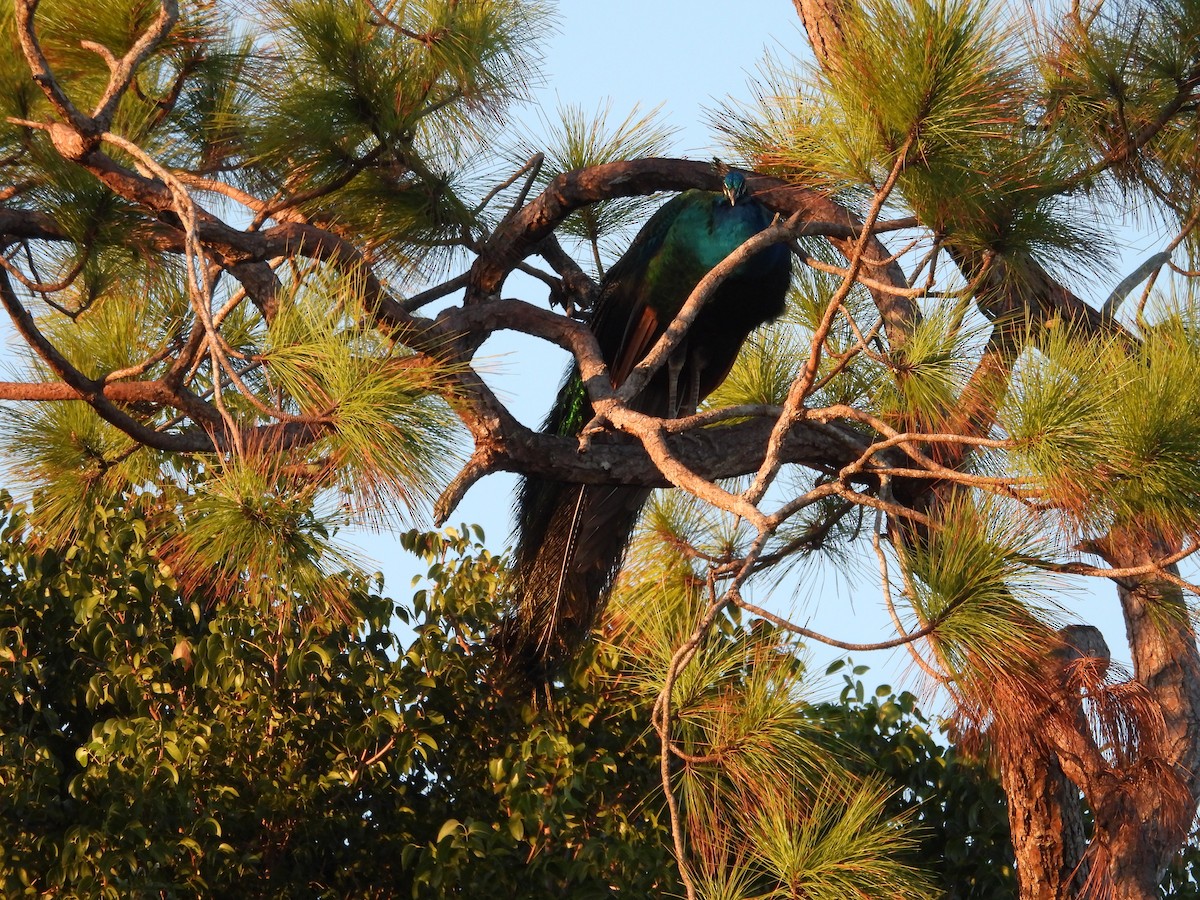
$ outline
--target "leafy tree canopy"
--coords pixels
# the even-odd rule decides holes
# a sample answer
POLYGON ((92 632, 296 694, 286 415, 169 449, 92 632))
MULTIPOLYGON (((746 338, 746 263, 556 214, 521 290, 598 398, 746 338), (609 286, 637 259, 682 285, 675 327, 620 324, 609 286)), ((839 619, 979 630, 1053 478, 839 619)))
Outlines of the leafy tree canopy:
MULTIPOLYGON (((597 647, 580 662, 566 690, 549 705, 516 704, 495 689, 481 639, 500 614, 495 594, 502 567, 468 531, 406 535, 405 544, 429 563, 428 577, 408 604, 395 604, 358 578, 338 583, 362 615, 347 627, 279 613, 272 605, 215 603, 205 594, 184 590, 150 549, 145 510, 99 508, 66 553, 46 547, 43 533, 6 499, 0 613, 0 810, 0 882, 7 897, 66 891, 77 896, 446 896, 498 890, 519 897, 676 894, 680 885, 670 846, 641 666, 612 644, 597 647)), ((685 792, 696 792, 696 839, 736 844, 738 867, 708 871, 708 897, 748 886, 774 897, 802 884, 816 896, 836 896, 864 864, 919 891, 916 873, 873 846, 881 841, 913 865, 939 863, 886 819, 905 815, 925 794, 899 799, 888 785, 915 760, 886 772, 851 744, 870 731, 901 760, 910 751, 894 732, 869 724, 875 704, 809 710, 795 693, 803 668, 779 638, 729 622, 708 653, 710 666, 743 659, 715 688, 696 680, 683 713, 698 742, 720 732, 728 759, 694 760, 675 773, 685 792), (816 797, 779 788, 798 780, 818 782, 816 797), (762 767, 783 778, 763 793, 762 767), (740 689, 758 696, 755 704, 731 704, 740 689), (847 753, 856 761, 856 775, 836 762, 847 753), (705 818, 736 813, 737 825, 705 818)), ((924 732, 922 753, 935 748, 924 732)))

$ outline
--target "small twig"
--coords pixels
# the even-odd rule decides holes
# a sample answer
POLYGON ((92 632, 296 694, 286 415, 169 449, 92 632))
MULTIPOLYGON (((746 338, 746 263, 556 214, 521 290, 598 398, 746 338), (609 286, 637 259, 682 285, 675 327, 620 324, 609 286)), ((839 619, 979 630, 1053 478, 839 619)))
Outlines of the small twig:
POLYGON ((514 184, 524 174, 529 171, 530 175, 519 195, 506 216, 511 216, 524 205, 525 200, 544 162, 544 154, 538 152, 532 156, 506 180, 492 189, 486 194, 472 211, 475 216, 481 213, 491 201, 503 191, 514 184))
POLYGON ((139 377, 155 365, 163 361, 171 355, 173 348, 168 344, 157 351, 140 363, 110 372, 104 376, 103 383, 107 385, 123 379, 139 377))
MULTIPOLYGON (((964 473, 942 466, 922 452, 916 445, 922 443, 963 444, 976 447, 986 447, 994 449, 1012 449, 1013 443, 1009 440, 988 438, 979 436, 936 433, 899 432, 877 417, 845 404, 836 404, 817 410, 811 410, 808 415, 812 420, 827 422, 833 419, 851 419, 865 424, 885 436, 885 440, 872 444, 857 461, 843 468, 842 472, 847 476, 864 470, 872 457, 891 447, 897 447, 927 471, 953 479, 962 477, 964 473)), ((1001 479, 992 479, 992 483, 999 483, 1001 479)), ((1012 479, 1006 479, 1007 483, 1012 483, 1012 479)))
POLYGON ((658 696, 651 714, 651 720, 659 735, 661 744, 660 775, 669 810, 674 847, 681 876, 689 900, 696 900, 696 889, 687 867, 682 818, 670 779, 670 761, 673 743, 670 736, 671 702, 673 688, 678 675, 692 660, 701 642, 722 610, 732 602, 736 602, 741 585, 750 574, 762 551, 769 534, 768 530, 760 529, 740 568, 723 594, 718 597, 716 593, 715 573, 710 569, 707 580, 709 605, 690 636, 673 654, 664 679, 663 687, 658 696))
POLYGON ((444 524, 470 488, 481 478, 488 474, 492 468, 492 454, 477 447, 470 458, 436 501, 434 508, 434 524, 439 527, 444 524))
POLYGON ((756 571, 775 565, 803 548, 809 552, 819 549, 832 531, 850 511, 862 508, 856 504, 844 498, 834 512, 805 528, 803 533, 799 534, 772 552, 760 556, 756 563, 756 571))
POLYGON ((380 143, 362 157, 347 162, 341 172, 327 183, 288 197, 274 200, 270 203, 262 205, 247 230, 257 231, 267 219, 274 217, 280 212, 286 209, 296 210, 299 205, 327 195, 345 186, 364 169, 375 161, 386 148, 380 143))
POLYGON ((663 429, 668 433, 680 433, 730 420, 766 417, 775 417, 780 414, 782 407, 769 404, 744 404, 741 405, 705 410, 689 416, 662 420, 663 429))
POLYGON ((928 266, 930 271, 925 283, 928 288, 935 276, 937 266, 936 261, 943 248, 943 235, 938 233, 933 236, 933 240, 930 248, 927 252, 918 262, 909 279, 910 286, 915 286, 918 278, 928 266))
POLYGON ((394 747, 396 742, 393 736, 374 754, 363 762, 364 767, 368 767, 381 759, 394 747))
POLYGON ((1133 578, 1148 575, 1158 575, 1194 593, 1200 594, 1200 587, 1191 584, 1166 571, 1167 567, 1175 564, 1200 550, 1200 542, 1193 542, 1181 550, 1162 558, 1140 566, 1117 568, 1094 567, 1083 563, 1057 563, 1031 556, 1021 557, 1021 561, 1033 567, 1052 572, 1113 579, 1133 578))
MULTIPOLYGON (((18 280, 25 287, 29 290, 39 294, 46 294, 60 291, 71 285, 82 271, 90 256, 86 246, 80 257, 72 266, 68 273, 56 282, 44 282, 36 281, 28 277, 12 264, 8 258, 0 253, 0 265, 18 280)), ((66 310, 43 297, 46 302, 50 303, 65 314, 70 315, 66 310)), ((26 244, 26 253, 28 249, 26 244)))
POLYGON ((670 746, 670 753, 689 765, 703 765, 721 763, 729 753, 737 748, 731 747, 721 748, 714 752, 703 755, 695 755, 685 752, 672 742, 670 746))
POLYGON ((379 18, 379 24, 385 25, 400 34, 424 44, 428 47, 445 37, 449 32, 449 28, 445 26, 423 33, 418 33, 406 28, 392 18, 377 6, 374 0, 366 0, 372 11, 379 18))
MULTIPOLYGON (((684 841, 683 824, 678 801, 671 783, 670 761, 673 742, 670 735, 671 699, 675 681, 685 665, 690 661, 705 633, 728 602, 728 594, 722 597, 711 600, 705 614, 687 641, 676 650, 668 667, 663 686, 652 712, 652 721, 659 735, 661 744, 660 763, 660 775, 669 811, 674 849, 681 878, 684 884, 688 900, 697 900, 696 888, 689 872, 684 841)), ((709 581, 710 597, 716 592, 711 575, 709 581)))
MULTIPOLYGON (((14 7, 17 36, 33 78, 58 114, 80 133, 88 133, 94 130, 94 123, 74 105, 58 83, 51 70, 37 37, 33 19, 39 0, 15 0, 14 7)), ((48 131, 48 126, 41 123, 18 122, 29 127, 39 127, 48 131)))
POLYGON ((92 112, 96 131, 106 131, 110 126, 120 101, 132 81, 137 70, 171 31, 178 19, 179 13, 177 0, 161 0, 159 14, 150 26, 138 39, 124 56, 118 59, 105 47, 90 41, 80 42, 84 47, 98 53, 108 65, 111 73, 108 85, 92 112))
POLYGON ((429 303, 440 299, 466 287, 470 279, 470 272, 465 272, 440 284, 402 300, 401 304, 406 311, 414 311, 429 303))
MULTIPOLYGON (((854 490, 842 482, 836 481, 831 483, 834 493, 857 504, 886 512, 891 516, 912 521, 931 528, 937 525, 932 518, 911 508, 854 490)), ((783 522, 787 516, 782 513, 776 513, 770 517, 769 521, 773 524, 783 522)))
MULTIPOLYGON (((927 294, 927 287, 900 288, 858 273, 854 276, 853 280, 867 288, 886 292, 893 295, 917 299, 927 294)), ((848 277, 851 268, 838 266, 823 262, 810 254, 802 253, 800 257, 803 263, 814 270, 844 278, 848 277)))
POLYGON ((185 171, 176 170, 172 173, 182 183, 196 189, 221 195, 257 213, 264 209, 266 205, 262 200, 234 186, 219 180, 209 178, 185 171))
MULTIPOLYGON (((1102 306, 1101 315, 1106 318, 1114 317, 1120 305, 1137 284, 1149 277, 1170 260, 1171 253, 1167 250, 1152 255, 1122 280, 1113 290, 1102 306)), ((1139 304, 1139 311, 1144 304, 1139 304)))
POLYGON ((785 438, 794 423, 802 414, 804 402, 810 394, 819 372, 822 347, 838 311, 856 283, 864 264, 864 253, 872 235, 872 229, 905 164, 916 135, 910 134, 898 152, 895 162, 884 184, 877 192, 850 253, 850 265, 843 276, 843 280, 830 300, 823 318, 812 337, 809 357, 803 370, 794 380, 785 403, 784 411, 777 422, 768 441, 767 452, 752 484, 743 495, 748 502, 757 504, 777 475, 781 465, 781 456, 785 438))
MULTIPOLYGON (((170 193, 176 213, 184 230, 184 251, 187 273, 186 282, 191 305, 203 327, 207 342, 214 390, 213 401, 224 422, 234 448, 239 454, 243 451, 240 427, 224 403, 221 372, 226 371, 237 384, 242 385, 224 351, 224 342, 212 318, 212 301, 213 285, 206 261, 207 255, 199 236, 196 207, 186 187, 179 179, 136 144, 116 134, 105 132, 101 138, 128 153, 147 171, 161 179, 170 193)), ((257 398, 246 392, 247 399, 256 404, 257 398)))
MULTIPOLYGON (((877 514, 875 526, 872 530, 871 543, 877 558, 880 571, 882 593, 889 615, 898 634, 906 638, 911 638, 900 619, 893 600, 887 561, 880 542, 880 528, 882 524, 882 514, 877 514)), ((940 682, 944 680, 943 676, 930 666, 916 650, 915 643, 910 640, 904 645, 907 651, 919 668, 936 681, 940 682)))
POLYGON ((81 40, 78 45, 84 49, 92 51, 101 57, 108 67, 111 73, 115 72, 119 65, 119 61, 111 51, 106 46, 90 40, 81 40))
POLYGON ((731 599, 732 604, 779 627, 784 630, 838 649, 854 652, 864 652, 894 649, 924 638, 933 633, 945 620, 951 612, 967 600, 965 595, 949 603, 943 612, 929 625, 915 632, 909 633, 897 638, 871 643, 860 643, 843 641, 794 623, 740 598, 731 599))

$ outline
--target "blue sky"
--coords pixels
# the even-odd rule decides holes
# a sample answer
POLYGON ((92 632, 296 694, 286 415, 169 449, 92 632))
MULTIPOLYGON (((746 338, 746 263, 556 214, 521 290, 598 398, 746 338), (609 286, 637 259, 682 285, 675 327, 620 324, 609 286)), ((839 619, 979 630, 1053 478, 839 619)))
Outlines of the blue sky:
MULTIPOLYGON (((699 3, 565 0, 559 7, 558 28, 545 44, 544 84, 537 93, 543 117, 553 120, 555 107, 570 104, 590 112, 611 102, 610 121, 619 121, 638 104, 644 112, 660 106, 663 120, 676 130, 675 155, 708 160, 715 154, 703 110, 717 108, 725 99, 750 100, 753 74, 768 48, 776 55, 807 52, 805 36, 790 0, 745 0, 738 4, 699 3)), ((797 585, 785 584, 771 603, 774 610, 848 641, 873 641, 895 636, 880 602, 877 578, 853 587, 833 572, 809 572, 809 577, 797 585)), ((477 359, 487 379, 523 421, 536 427, 546 413, 566 363, 566 355, 540 342, 505 334, 486 343, 477 359)), ((492 549, 501 549, 508 540, 515 477, 499 473, 476 484, 448 522, 482 524, 492 549)), ((405 599, 411 578, 423 570, 419 563, 403 554, 393 536, 361 534, 352 539, 383 571, 390 596, 405 599)), ((901 650, 854 657, 873 666, 869 680, 916 685, 907 654, 901 650)), ((504 294, 535 300, 543 294, 536 283, 513 278, 504 294)), ((842 654, 814 647, 814 663, 823 664, 842 654)), ((533 108, 522 117, 531 124, 539 119, 533 108)))
POLYGON ((559 32, 549 41, 545 64, 547 104, 552 105, 555 97, 590 108, 610 97, 618 114, 639 102, 646 110, 662 104, 667 120, 679 129, 682 155, 704 158, 711 154, 701 111, 727 97, 748 98, 747 83, 767 47, 803 53, 807 45, 791 0, 742 0, 736 4, 653 0, 565 0, 560 5, 559 32))
MULTIPOLYGON (((618 121, 637 104, 645 112, 661 104, 664 121, 677 129, 675 155, 699 159, 711 158, 714 152, 703 114, 727 99, 749 100, 755 69, 768 49, 776 56, 807 53, 806 39, 790 0, 743 0, 738 4, 567 0, 561 4, 557 30, 545 44, 544 83, 537 93, 543 116, 552 120, 555 107, 570 104, 591 111, 611 102, 610 121, 618 121)), ((795 583, 785 583, 770 601, 773 610, 843 640, 869 642, 895 637, 883 607, 873 558, 865 561, 862 580, 852 585, 834 572, 809 570, 795 583)), ((506 335, 488 342, 477 359, 487 378, 523 421, 536 426, 547 410, 565 364, 565 355, 539 342, 506 335)), ((490 546, 498 550, 508 541, 514 476, 493 475, 473 487, 449 523, 479 523, 485 528, 490 546)), ((392 535, 359 535, 351 538, 384 572, 389 594, 399 599, 407 597, 409 580, 423 569, 417 561, 404 555, 392 535)), ((1117 659, 1128 658, 1113 590, 1092 580, 1067 598, 1085 621, 1098 622, 1105 631, 1117 659)), ((855 662, 866 662, 873 668, 866 681, 916 689, 922 682, 905 650, 855 654, 855 662)), ((504 295, 536 300, 540 296, 536 284, 511 279, 504 295)), ((813 645, 812 660, 819 666, 844 654, 813 645)), ((535 124, 538 113, 531 109, 523 118, 535 124)), ((829 692, 836 692, 840 685, 830 682, 829 692)))
MULTIPOLYGON (((666 0, 565 0, 558 5, 557 27, 544 42, 543 82, 535 98, 544 118, 553 119, 555 107, 571 104, 590 112, 611 103, 610 121, 619 121, 638 104, 644 112, 661 105, 661 117, 676 130, 675 155, 708 160, 716 152, 705 124, 705 110, 717 108, 726 100, 749 100, 755 71, 767 50, 779 57, 807 53, 807 43, 791 0, 742 0, 738 4, 666 0)), ((835 573, 817 572, 779 590, 771 608, 830 634, 850 641, 874 641, 894 636, 882 606, 872 560, 859 584, 849 585, 835 573)), ((486 343, 478 360, 486 376, 522 421, 535 426, 544 416, 565 365, 565 355, 541 342, 507 336, 486 343)), ((483 525, 492 548, 499 551, 509 539, 511 500, 515 483, 513 476, 493 475, 474 487, 449 521, 483 525)), ((401 550, 393 533, 342 532, 342 539, 385 573, 387 593, 401 600, 410 594, 409 581, 424 568, 401 550)), ((1079 592, 1085 620, 1101 620, 1117 657, 1126 655, 1112 590, 1093 581, 1099 592, 1079 592)), ((873 667, 869 680, 916 686, 917 679, 903 650, 855 656, 873 667)), ((543 294, 535 283, 512 281, 504 294, 537 301, 543 294)), ((537 107, 526 110, 522 118, 533 127, 538 122, 537 107)), ((813 657, 824 662, 840 654, 820 649, 813 657)))

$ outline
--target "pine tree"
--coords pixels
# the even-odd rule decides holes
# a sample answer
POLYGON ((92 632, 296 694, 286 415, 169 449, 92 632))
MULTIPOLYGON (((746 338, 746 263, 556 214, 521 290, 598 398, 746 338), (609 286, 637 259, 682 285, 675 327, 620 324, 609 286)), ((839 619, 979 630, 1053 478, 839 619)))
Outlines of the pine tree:
POLYGON ((1195 300, 1200 6, 1171 0, 1050 5, 1035 16, 978 0, 794 0, 816 62, 764 62, 754 106, 714 109, 711 122, 759 200, 780 215, 755 241, 789 242, 799 269, 784 320, 755 336, 731 377, 694 418, 665 423, 628 407, 637 382, 614 388, 586 322, 607 255, 655 192, 721 188, 722 165, 661 157, 667 132, 637 113, 617 125, 569 109, 547 147, 519 135, 510 114, 527 96, 549 11, 536 0, 264 0, 241 18, 219 3, 149 5, 118 0, 83 10, 62 0, 16 0, 0 12, 0 299, 29 355, 23 380, 0 383, 9 473, 38 494, 30 515, 44 542, 67 548, 114 495, 149 503, 154 553, 181 587, 294 617, 356 621, 338 575, 348 563, 333 534, 348 517, 379 521, 428 506, 444 521, 470 484, 499 469, 568 481, 677 488, 650 511, 622 582, 602 637, 636 649, 641 673, 630 685, 653 721, 673 847, 687 896, 740 896, 769 882, 776 896, 843 896, 852 873, 908 897, 924 883, 887 859, 879 785, 814 777, 802 725, 792 719, 783 635, 825 639, 750 602, 804 560, 871 554, 904 645, 993 752, 1007 792, 1022 896, 1067 897, 1086 886, 1122 898, 1149 897, 1186 838, 1200 795, 1200 666, 1182 569, 1200 539, 1200 328, 1195 300), (477 374, 476 350, 501 328, 528 333, 574 353, 597 417, 577 440, 525 428, 477 374), (1068 575, 1112 584, 1127 622, 1134 672, 1117 672, 1094 628, 1064 623, 1055 600, 1068 575), (1149 226, 1156 252, 1122 278, 1115 250, 1121 228, 1149 226), (549 299, 500 294, 517 269, 545 283, 549 299), (763 623, 732 642, 718 638, 744 616, 763 623))

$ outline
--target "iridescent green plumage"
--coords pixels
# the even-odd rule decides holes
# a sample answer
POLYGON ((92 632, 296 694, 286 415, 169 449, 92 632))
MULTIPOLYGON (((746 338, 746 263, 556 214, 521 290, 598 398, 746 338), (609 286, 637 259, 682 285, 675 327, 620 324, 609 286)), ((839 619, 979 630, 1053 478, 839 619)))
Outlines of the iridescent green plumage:
MULTIPOLYGON (((515 562, 517 599, 515 612, 503 627, 497 645, 506 664, 540 681, 551 677, 560 665, 571 658, 596 621, 649 491, 643 487, 580 485, 526 477, 519 495, 515 562)), ((770 223, 770 213, 748 195, 742 174, 733 171, 726 177, 724 195, 695 190, 679 195, 659 209, 604 278, 591 324, 616 387, 620 385, 666 330, 701 279, 723 259, 770 223)), ((748 333, 782 312, 790 276, 790 253, 778 243, 747 259, 714 291, 674 354, 629 405, 646 414, 670 417, 689 412, 725 379, 748 333)), ((571 367, 543 430, 565 436, 577 434, 594 416, 576 366, 571 367)))

